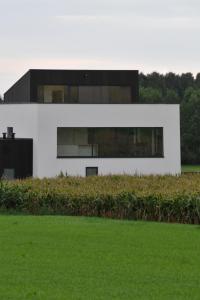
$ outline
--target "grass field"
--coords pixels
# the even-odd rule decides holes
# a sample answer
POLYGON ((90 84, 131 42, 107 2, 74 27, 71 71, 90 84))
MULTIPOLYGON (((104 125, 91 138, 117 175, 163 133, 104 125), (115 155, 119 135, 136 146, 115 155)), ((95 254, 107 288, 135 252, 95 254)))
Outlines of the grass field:
POLYGON ((183 173, 186 172, 200 172, 200 165, 182 165, 182 169, 181 167, 183 173))
POLYGON ((44 217, 28 216, 11 216, 1 215, 0 220, 0 299, 5 300, 53 300, 74 300, 133 299, 176 299, 199 299, 200 291, 200 227, 192 225, 124 221, 93 218, 42 216, 44 217))

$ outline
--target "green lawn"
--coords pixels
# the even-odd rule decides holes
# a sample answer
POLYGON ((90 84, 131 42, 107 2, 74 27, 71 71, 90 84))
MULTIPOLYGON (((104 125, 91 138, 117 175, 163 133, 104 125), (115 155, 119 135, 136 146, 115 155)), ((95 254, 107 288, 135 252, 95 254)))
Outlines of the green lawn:
POLYGON ((155 299, 183 299, 194 300, 200 297, 200 226, 144 222, 122 221, 93 218, 67 217, 44 216, 40 217, 32 216, 0 216, 0 300, 27 300, 31 299, 52 300, 72 300, 131 299, 155 299))
POLYGON ((182 172, 200 172, 200 165, 182 165, 182 172))

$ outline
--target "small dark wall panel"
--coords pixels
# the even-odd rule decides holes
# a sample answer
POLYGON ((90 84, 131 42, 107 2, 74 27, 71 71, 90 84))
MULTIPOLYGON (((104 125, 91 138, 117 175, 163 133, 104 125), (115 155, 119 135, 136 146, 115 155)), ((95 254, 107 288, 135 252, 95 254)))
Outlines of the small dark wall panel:
POLYGON ((15 178, 22 178, 31 177, 33 174, 33 140, 31 139, 0 139, 0 177, 1 177, 4 171, 4 169, 14 169, 15 171, 15 178))

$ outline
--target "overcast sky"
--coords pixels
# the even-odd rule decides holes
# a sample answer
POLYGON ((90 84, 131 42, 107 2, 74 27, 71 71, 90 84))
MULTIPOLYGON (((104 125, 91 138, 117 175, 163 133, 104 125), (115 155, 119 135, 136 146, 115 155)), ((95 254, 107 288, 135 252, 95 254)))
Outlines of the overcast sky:
POLYGON ((138 69, 144 73, 155 71, 165 73, 171 71, 179 73, 191 71, 195 74, 200 71, 200 0, 96 0, 0 0, 0 94, 4 93, 18 78, 30 68, 95 69, 138 69))

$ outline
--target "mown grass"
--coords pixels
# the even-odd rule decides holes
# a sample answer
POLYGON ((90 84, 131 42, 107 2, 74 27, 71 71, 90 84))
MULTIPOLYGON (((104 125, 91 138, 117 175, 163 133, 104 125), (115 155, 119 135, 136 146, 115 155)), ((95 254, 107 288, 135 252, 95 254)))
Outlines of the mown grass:
POLYGON ((173 299, 199 299, 200 289, 200 257, 199 253, 200 237, 200 227, 196 225, 189 225, 141 222, 125 221, 96 218, 44 216, 40 217, 34 216, 0 216, 0 299, 5 300, 57 300, 76 299, 83 300, 140 299, 158 300, 173 299))
POLYGON ((183 173, 190 172, 200 172, 200 165, 183 165, 182 168, 181 167, 183 173))

